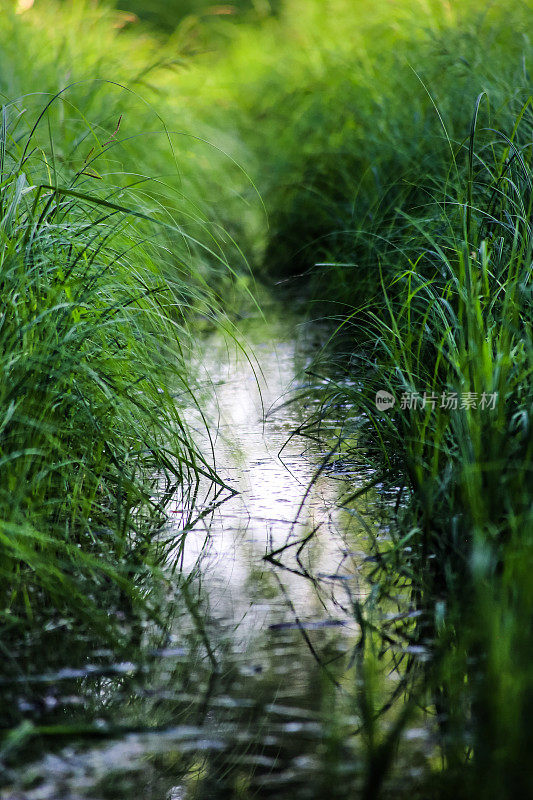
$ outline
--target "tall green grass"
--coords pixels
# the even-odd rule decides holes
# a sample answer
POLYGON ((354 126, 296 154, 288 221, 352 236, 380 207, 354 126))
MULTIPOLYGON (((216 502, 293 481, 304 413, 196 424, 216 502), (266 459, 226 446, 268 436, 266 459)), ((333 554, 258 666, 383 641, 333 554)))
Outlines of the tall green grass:
POLYGON ((401 488, 392 522, 393 544, 380 552, 376 578, 382 600, 398 585, 410 585, 411 607, 423 613, 415 625, 407 618, 405 635, 413 648, 425 654, 421 664, 411 657, 409 667, 417 691, 428 697, 437 716, 447 771, 440 789, 446 796, 508 798, 527 795, 531 787, 527 761, 532 736, 527 719, 533 698, 533 684, 530 667, 532 594, 528 575, 533 559, 533 524, 531 500, 532 439, 531 434, 533 352, 531 276, 533 248, 532 211, 532 106, 529 98, 509 132, 498 132, 479 123, 486 98, 480 96, 465 147, 455 152, 450 172, 455 177, 442 186, 438 214, 423 221, 405 214, 410 240, 396 251, 397 275, 382 283, 383 296, 357 309, 340 326, 358 343, 347 368, 358 383, 332 382, 323 401, 328 410, 349 407, 351 420, 345 431, 348 448, 353 444, 353 414, 359 415, 354 447, 365 447, 370 462, 382 478, 401 488), (382 389, 396 397, 396 403, 388 412, 376 407, 375 394, 382 389))
POLYGON ((2 301, 0 332, 0 576, 2 641, 7 654, 11 636, 19 636, 24 627, 53 618, 74 616, 94 631, 110 630, 110 591, 119 605, 124 601, 147 605, 150 585, 140 586, 157 561, 152 540, 164 517, 168 499, 181 492, 184 503, 201 475, 218 480, 207 454, 200 455, 184 422, 184 410, 195 402, 189 359, 192 341, 188 318, 197 313, 216 322, 214 301, 203 280, 184 279, 174 264, 185 237, 180 227, 155 214, 132 190, 87 188, 57 153, 63 143, 51 131, 48 149, 41 148, 36 132, 38 125, 47 127, 47 116, 29 119, 17 102, 2 107, 0 135, 0 282, 2 301))
POLYGON ((191 491, 201 473, 217 479, 207 454, 200 455, 184 423, 183 410, 196 401, 189 359, 199 329, 219 324, 222 296, 226 312, 241 303, 249 284, 246 260, 224 225, 220 208, 231 205, 221 197, 225 174, 238 170, 219 143, 210 143, 208 126, 192 125, 193 111, 173 100, 174 85, 186 68, 182 49, 174 42, 166 48, 110 6, 81 2, 72 3, 38 2, 26 10, 19 4, 6 3, 0 18, 0 92, 2 96, 0 214, 2 220, 0 366, 1 469, 0 504, 3 638, 17 637, 24 626, 42 616, 74 615, 94 628, 105 628, 110 620, 99 596, 104 589, 145 603, 149 584, 139 587, 156 555, 151 543, 172 493, 191 491))

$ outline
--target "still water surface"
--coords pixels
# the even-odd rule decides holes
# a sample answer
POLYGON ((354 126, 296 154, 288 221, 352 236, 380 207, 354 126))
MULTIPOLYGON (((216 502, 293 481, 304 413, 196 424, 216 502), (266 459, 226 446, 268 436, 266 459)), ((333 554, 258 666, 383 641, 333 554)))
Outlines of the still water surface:
MULTIPOLYGON (((60 798, 156 798, 172 800, 263 797, 289 798, 350 797, 361 777, 356 734, 358 730, 356 648, 360 635, 353 609, 369 590, 366 572, 369 538, 384 535, 375 495, 369 492, 345 510, 339 500, 367 480, 345 461, 341 469, 321 468, 331 442, 296 435, 313 409, 304 383, 310 343, 301 349, 287 325, 249 333, 250 357, 217 337, 204 342, 199 369, 218 471, 236 494, 201 486, 195 512, 198 518, 183 537, 183 510, 176 504, 161 539, 170 542, 160 603, 164 634, 154 632, 149 622, 140 622, 127 653, 118 660, 112 651, 90 652, 90 643, 69 645, 73 632, 50 632, 42 647, 58 646, 57 668, 25 684, 25 693, 11 697, 43 735, 38 748, 28 751, 25 764, 11 766, 1 800, 50 800, 60 798)), ((191 415, 190 422, 203 437, 200 420, 191 415)))

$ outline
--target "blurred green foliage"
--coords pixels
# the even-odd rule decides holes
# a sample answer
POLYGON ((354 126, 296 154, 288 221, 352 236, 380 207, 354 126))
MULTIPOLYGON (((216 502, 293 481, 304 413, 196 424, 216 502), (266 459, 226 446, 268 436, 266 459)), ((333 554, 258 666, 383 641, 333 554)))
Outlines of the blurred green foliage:
POLYGON ((168 3, 163 0, 153 0, 149 3, 142 0, 119 0, 116 4, 119 9, 135 14, 138 18, 160 32, 167 34, 172 33, 184 19, 193 17, 207 23, 218 17, 231 17, 236 21, 254 22, 278 11, 282 0, 238 0, 226 3, 214 3, 210 0, 172 0, 168 3))

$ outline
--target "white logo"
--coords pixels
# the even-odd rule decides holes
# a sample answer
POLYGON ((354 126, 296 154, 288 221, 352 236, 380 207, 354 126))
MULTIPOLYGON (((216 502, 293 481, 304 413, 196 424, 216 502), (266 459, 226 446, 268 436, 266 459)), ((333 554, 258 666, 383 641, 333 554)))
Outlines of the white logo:
POLYGON ((390 393, 384 390, 378 390, 376 393, 375 400, 376 406, 380 411, 384 411, 394 406, 396 400, 394 396, 390 393))

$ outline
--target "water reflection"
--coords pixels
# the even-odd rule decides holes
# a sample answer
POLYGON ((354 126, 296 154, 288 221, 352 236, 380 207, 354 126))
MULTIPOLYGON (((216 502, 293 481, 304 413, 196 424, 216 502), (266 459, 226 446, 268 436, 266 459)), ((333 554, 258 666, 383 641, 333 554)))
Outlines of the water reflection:
MULTIPOLYGON (((217 380, 216 403, 211 409, 211 418, 216 420, 215 456, 221 476, 240 492, 221 505, 187 535, 180 562, 187 572, 199 564, 203 585, 210 602, 211 616, 221 623, 239 623, 240 634, 254 637, 270 626, 298 619, 302 622, 333 621, 352 596, 360 595, 358 537, 365 534, 365 525, 374 525, 375 508, 368 497, 361 501, 358 515, 340 510, 338 501, 343 488, 338 477, 325 472, 317 475, 328 445, 292 435, 310 416, 309 399, 291 403, 297 385, 301 387, 301 375, 294 374, 297 357, 295 340, 277 339, 252 347, 260 369, 254 367, 237 347, 229 352, 217 338, 207 342, 201 369, 217 380)), ((362 477, 347 470, 343 477, 344 486, 356 486, 362 477)))
MULTIPOLYGON (((276 337, 251 342, 255 360, 217 338, 206 341, 201 360, 218 471, 237 492, 214 495, 211 485, 200 487, 205 500, 195 508, 196 522, 189 522, 186 535, 182 534, 183 509, 177 505, 171 510, 176 520, 160 534, 168 556, 159 596, 162 622, 156 630, 150 620, 123 620, 130 634, 123 654, 101 649, 70 630, 43 632, 40 653, 54 652, 53 669, 36 666, 34 679, 19 675, 23 693, 11 677, 6 699, 18 706, 19 725, 3 745, 5 770, 1 800, 50 800, 58 798, 168 798, 172 800, 263 797, 292 798, 349 797, 362 779, 355 734, 361 722, 356 711, 357 678, 354 667, 354 649, 360 634, 353 609, 367 591, 365 542, 379 527, 377 508, 370 493, 347 511, 339 506, 339 497, 366 480, 345 462, 341 472, 320 470, 328 444, 292 435, 305 421, 310 411, 308 394, 294 402, 295 388, 301 385, 306 355, 282 326, 276 337), (11 744, 19 755, 10 764, 8 754, 11 744), (28 749, 20 748, 16 737, 29 740, 28 749), (215 383, 215 395, 206 390, 215 383)), ((201 437, 202 424, 191 417, 201 437)))

